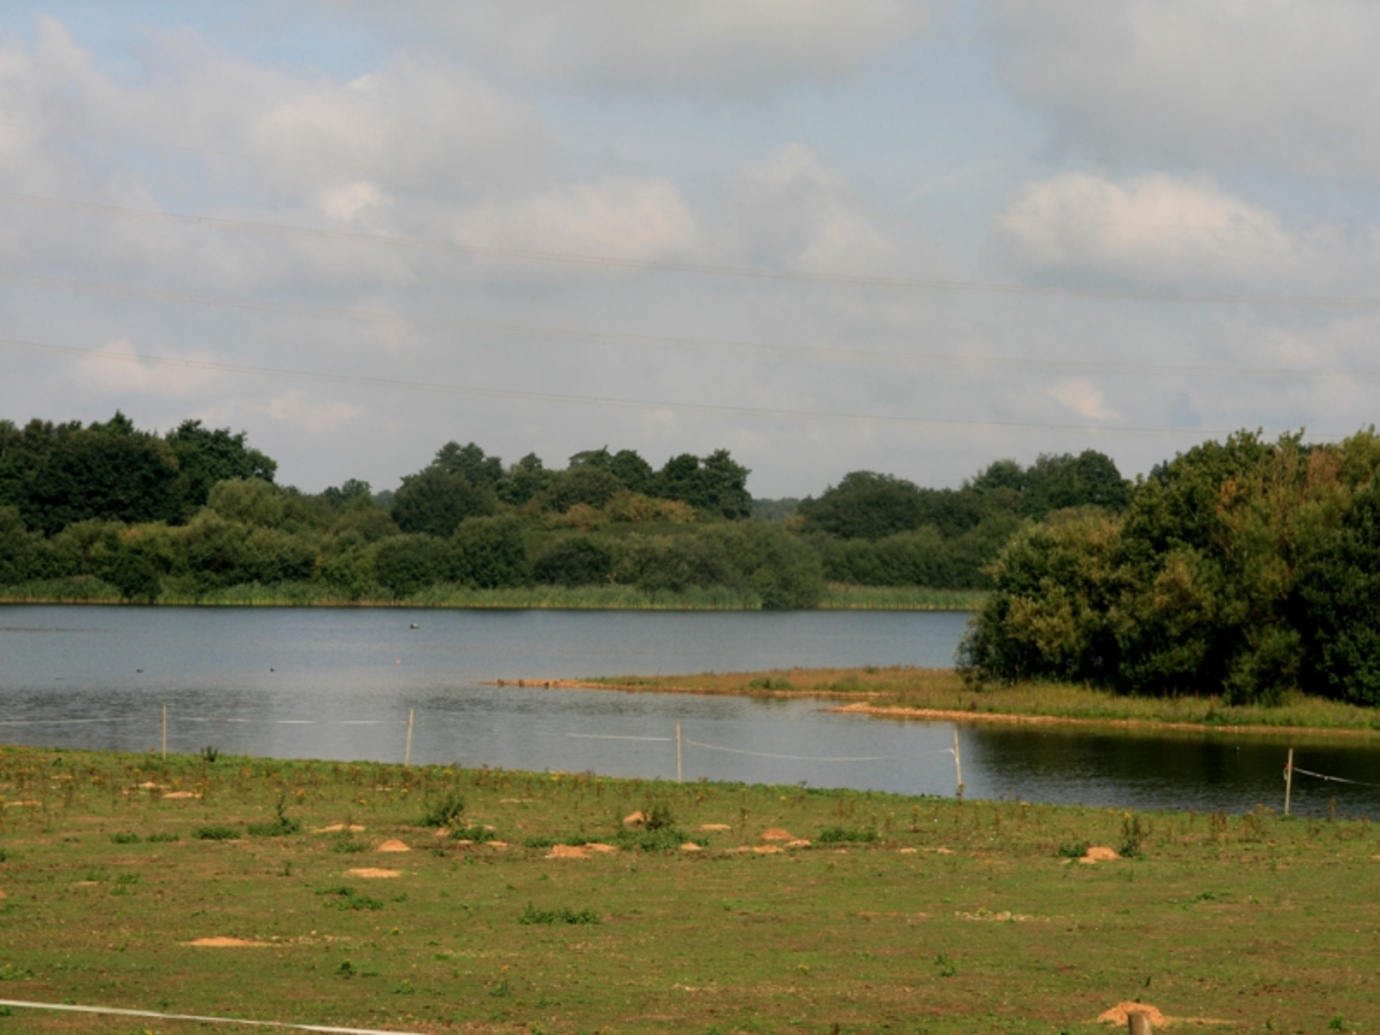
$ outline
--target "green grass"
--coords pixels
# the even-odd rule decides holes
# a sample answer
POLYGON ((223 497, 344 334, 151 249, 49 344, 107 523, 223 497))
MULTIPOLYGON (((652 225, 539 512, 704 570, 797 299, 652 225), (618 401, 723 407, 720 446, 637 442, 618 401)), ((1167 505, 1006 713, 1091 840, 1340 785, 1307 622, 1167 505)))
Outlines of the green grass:
MULTIPOLYGON (((309 581, 267 584, 249 583, 194 594, 168 587, 155 602, 159 605, 225 607, 401 607, 503 609, 758 611, 762 604, 757 594, 721 587, 691 588, 681 591, 645 590, 625 585, 571 587, 551 586, 481 589, 439 584, 399 598, 380 588, 360 599, 349 599, 331 587, 309 581)), ((819 608, 829 610, 974 610, 984 595, 979 591, 948 591, 911 587, 867 587, 830 584, 819 608)), ((120 603, 120 592, 114 587, 91 576, 0 587, 0 603, 120 603)))
MULTIPOLYGON (((90 1004, 315 1024, 436 1032, 885 1032, 1101 1032, 1096 1015, 1121 1000, 1142 999, 1174 1017, 1224 1020, 1205 1030, 1317 1032, 1354 1029, 1380 1015, 1372 944, 1380 919, 1374 888, 1380 838, 1368 822, 1283 820, 1263 809, 1243 816, 1148 813, 701 782, 682 785, 581 775, 222 758, 214 767, 197 758, 0 748, 0 998, 90 1004), (547 845, 579 840, 617 843, 622 818, 637 809, 703 840, 705 850, 631 847, 578 859, 550 858, 547 845), (417 824, 424 802, 462 795, 467 822, 496 828, 497 842, 464 846, 417 824), (246 828, 282 803, 301 833, 218 841, 193 837, 198 827, 246 828), (1137 858, 1085 866, 1067 857, 1088 845, 1113 846, 1134 839, 1137 858), (757 853, 769 827, 815 842, 807 848, 757 853), (246 940, 240 948, 202 948, 187 943, 219 936, 246 940), (368 846, 359 854, 334 851, 343 836, 368 846), (144 783, 203 795, 171 800, 144 783), (377 853, 386 839, 403 840, 410 853, 377 853), (832 830, 876 839, 824 841, 832 830)), ((188 1023, 58 1015, 12 1008, 0 1032, 186 1032, 207 1030, 188 1023)))
POLYGON ((878 586, 864 586, 830 583, 820 607, 831 610, 912 610, 935 611, 976 611, 986 594, 981 590, 941 590, 911 586, 886 587, 878 586))
POLYGON ((754 696, 808 695, 836 699, 843 708, 881 710, 946 712, 950 718, 984 721, 984 717, 1007 716, 1107 723, 1140 723, 1215 728, 1234 727, 1268 732, 1285 728, 1366 734, 1380 734, 1380 709, 1362 707, 1298 694, 1275 706, 1256 705, 1232 706, 1213 696, 1178 698, 1139 698, 1122 696, 1080 684, 1034 683, 972 685, 955 670, 872 666, 849 669, 776 669, 763 672, 708 673, 680 676, 597 676, 582 684, 623 690, 754 696))

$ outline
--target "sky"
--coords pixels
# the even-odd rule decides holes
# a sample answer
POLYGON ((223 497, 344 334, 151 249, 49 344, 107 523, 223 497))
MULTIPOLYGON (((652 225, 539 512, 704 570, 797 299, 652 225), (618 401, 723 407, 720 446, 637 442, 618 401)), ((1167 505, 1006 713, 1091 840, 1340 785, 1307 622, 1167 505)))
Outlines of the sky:
POLYGON ((909 0, 249 0, 16 3, 0 5, 0 418, 94 421, 122 410, 141 427, 167 431, 189 417, 238 431, 279 462, 279 480, 313 492, 353 477, 390 489, 449 441, 474 442, 510 463, 531 452, 557 468, 579 450, 634 448, 657 467, 672 455, 730 449, 758 498, 817 494, 852 470, 880 471, 932 486, 956 486, 994 460, 1101 449, 1130 476, 1200 442, 1246 428, 1334 441, 1374 422, 1380 393, 1380 4, 1339 0, 976 0, 950 3, 909 0))

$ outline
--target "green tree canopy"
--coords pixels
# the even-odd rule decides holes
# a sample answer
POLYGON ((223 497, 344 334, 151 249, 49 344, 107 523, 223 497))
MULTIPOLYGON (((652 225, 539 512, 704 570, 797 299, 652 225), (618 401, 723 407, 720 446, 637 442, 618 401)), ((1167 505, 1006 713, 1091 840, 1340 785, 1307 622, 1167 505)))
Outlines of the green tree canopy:
POLYGON ((94 423, 85 429, 69 426, 56 434, 29 480, 20 506, 26 525, 50 535, 73 523, 92 518, 127 522, 176 521, 182 516, 182 489, 178 460, 169 446, 155 435, 137 431, 128 418, 118 412, 108 423, 94 423))
POLYGON ((406 476, 394 497, 392 516, 403 532, 448 538, 465 518, 492 514, 496 498, 486 485, 476 486, 463 473, 448 470, 437 463, 416 474, 406 476))
POLYGON ((165 440, 177 459, 184 480, 183 493, 185 506, 193 510, 205 504, 212 488, 218 482, 229 479, 258 479, 272 483, 276 472, 276 462, 261 452, 248 446, 245 432, 233 434, 226 428, 212 430, 205 428, 200 420, 187 420, 166 435, 165 440))

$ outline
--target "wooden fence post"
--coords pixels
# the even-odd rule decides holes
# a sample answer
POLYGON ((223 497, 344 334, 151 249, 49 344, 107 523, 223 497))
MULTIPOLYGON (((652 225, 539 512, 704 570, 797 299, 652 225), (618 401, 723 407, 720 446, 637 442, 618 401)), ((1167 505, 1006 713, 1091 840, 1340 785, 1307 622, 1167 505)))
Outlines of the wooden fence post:
POLYGON ((678 784, 682 782, 682 746, 681 725, 678 721, 676 724, 676 781, 678 784))
POLYGON ((1294 751, 1291 747, 1288 751, 1285 773, 1286 788, 1283 814, 1287 817, 1290 813, 1293 760, 1294 751))
POLYGON ((962 776, 960 746, 958 728, 955 724, 953 731, 953 752, 955 760, 956 776, 956 796, 958 800, 962 801, 964 790, 964 785, 962 776))
POLYGON ((410 757, 412 742, 415 708, 410 708, 407 729, 404 765, 406 767, 410 766, 410 757))
POLYGON ((167 755, 168 705, 163 702, 162 709, 162 736, 161 740, 162 758, 165 762, 167 755))

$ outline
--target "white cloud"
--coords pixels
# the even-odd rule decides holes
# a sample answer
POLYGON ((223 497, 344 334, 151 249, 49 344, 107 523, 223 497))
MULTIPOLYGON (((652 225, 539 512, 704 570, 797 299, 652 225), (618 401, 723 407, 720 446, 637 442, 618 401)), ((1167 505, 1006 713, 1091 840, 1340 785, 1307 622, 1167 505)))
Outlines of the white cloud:
MULTIPOLYGON (((214 387, 216 378, 214 371, 169 363, 153 363, 142 358, 128 339, 117 339, 109 342, 98 350, 83 357, 76 364, 77 380, 88 392, 116 398, 135 395, 179 399, 205 394, 214 387)), ((204 353, 174 357, 187 360, 193 364, 210 360, 210 356, 204 353)))
POLYGON ((245 407, 265 414, 275 420, 284 422, 296 429, 311 435, 318 436, 333 432, 361 417, 366 411, 360 406, 339 400, 315 401, 306 392, 299 389, 290 389, 273 396, 263 404, 252 404, 245 407))
POLYGON ((1064 406, 1078 415, 1089 420, 1110 420, 1119 419, 1120 414, 1108 405, 1103 392, 1087 379, 1073 379, 1048 388, 1048 394, 1064 406))
POLYGON ((999 231, 1010 244, 1020 265, 1029 270, 1069 270, 1158 282, 1181 282, 1194 279, 1233 280, 1283 271, 1291 265, 1296 242, 1274 213, 1225 193, 1208 178, 1182 180, 1156 174, 1121 182, 1085 173, 1069 173, 1023 186, 994 220, 999 231))
POLYGON ((475 209, 453 213, 451 237, 466 244, 496 246, 555 252, 572 252, 644 260, 682 253, 695 243, 698 233, 695 220, 683 196, 673 184, 662 179, 613 177, 590 182, 568 184, 507 203, 488 204, 475 209))
POLYGON ((415 25, 424 23, 442 45, 480 51, 509 76, 541 82, 631 91, 685 91, 725 95, 755 95, 797 82, 832 81, 853 73, 871 57, 919 33, 925 21, 919 0, 696 0, 692 3, 649 3, 644 0, 488 0, 460 5, 448 0, 396 0, 385 5, 356 0, 322 0, 330 7, 353 10, 397 27, 415 39, 415 25))
POLYGON ((1373 176, 1380 168, 1380 60, 1380 6, 1368 0, 1329 0, 1310 4, 1291 0, 1061 0, 1055 3, 1006 0, 991 19, 1006 81, 1015 94, 1044 115, 1056 145, 1083 149, 1100 161, 1176 162, 1195 167, 1222 162, 1344 178, 1373 176))
POLYGON ((730 188, 723 224, 716 233, 713 248, 740 261, 801 271, 866 274, 895 272, 905 261, 904 250, 878 227, 843 176, 823 164, 809 148, 796 143, 780 148, 766 160, 742 170, 730 188))

